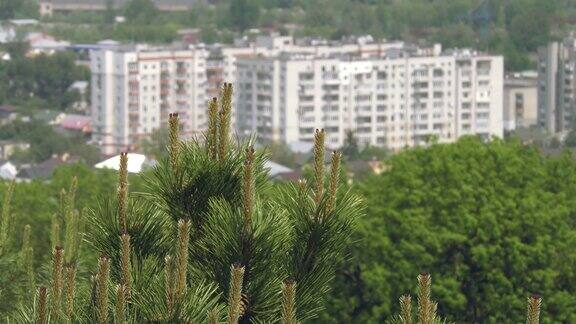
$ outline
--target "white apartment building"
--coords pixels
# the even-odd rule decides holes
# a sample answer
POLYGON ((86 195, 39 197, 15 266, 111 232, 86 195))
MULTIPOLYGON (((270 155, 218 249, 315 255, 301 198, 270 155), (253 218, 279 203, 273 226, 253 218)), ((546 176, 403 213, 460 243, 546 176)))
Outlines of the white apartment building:
POLYGON ((504 131, 511 131, 520 128, 528 128, 537 125, 538 99, 537 72, 527 71, 526 72, 516 73, 506 76, 504 83, 504 131))
POLYGON ((208 99, 218 95, 223 81, 235 84, 233 119, 234 126, 242 137, 256 132, 262 139, 287 142, 312 141, 315 128, 325 128, 328 135, 328 145, 335 148, 341 146, 348 131, 354 131, 362 143, 398 149, 423 144, 433 135, 441 142, 450 142, 463 135, 502 136, 503 62, 501 57, 487 56, 468 51, 444 53, 439 45, 426 48, 412 47, 400 42, 384 43, 359 41, 355 43, 296 42, 289 36, 258 37, 255 42, 238 46, 199 46, 186 49, 158 49, 142 46, 102 45, 91 51, 93 141, 102 148, 103 153, 111 155, 124 150, 133 150, 141 139, 167 123, 168 113, 179 113, 184 135, 190 137, 204 130, 207 122, 206 109, 208 99))
POLYGON ((104 154, 111 155, 121 151, 133 149, 141 139, 167 123, 169 113, 179 113, 183 135, 189 137, 206 128, 206 85, 206 59, 209 52, 203 48, 194 48, 183 50, 150 49, 145 47, 128 47, 116 46, 91 51, 92 89, 92 117, 94 130, 93 141, 101 147, 104 154))
POLYGON ((271 57, 255 57, 238 59, 236 66, 236 124, 240 136, 255 133, 262 139, 287 142, 312 141, 315 128, 323 128, 327 131, 327 145, 335 148, 343 145, 346 132, 353 131, 362 143, 386 147, 396 150, 423 144, 433 135, 440 142, 451 142, 464 135, 480 135, 486 138, 503 135, 503 58, 498 56, 488 56, 466 51, 453 52, 441 55, 421 56, 394 50, 374 58, 366 59, 331 55, 323 57, 315 54, 283 54, 271 57))
POLYGON ((560 42, 552 42, 538 49, 539 58, 538 75, 538 124, 552 134, 566 132, 572 129, 575 121, 576 97, 576 37, 569 37, 560 42))

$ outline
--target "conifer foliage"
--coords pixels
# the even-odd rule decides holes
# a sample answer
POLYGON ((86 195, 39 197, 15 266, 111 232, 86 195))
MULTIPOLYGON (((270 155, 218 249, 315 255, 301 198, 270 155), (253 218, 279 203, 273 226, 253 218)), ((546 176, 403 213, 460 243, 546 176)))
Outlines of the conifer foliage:
MULTIPOLYGON (((361 215, 361 200, 340 187, 340 154, 334 152, 329 172, 324 167, 324 130, 316 131, 314 174, 313 179, 283 186, 280 192, 273 190, 265 167, 266 155, 253 149, 253 140, 236 144, 230 130, 233 86, 225 83, 219 100, 215 98, 210 101, 208 128, 203 139, 181 140, 179 115, 171 114, 169 120, 169 157, 143 176, 147 185, 145 192, 131 192, 129 188, 126 153, 121 154, 117 196, 100 201, 99 207, 86 213, 86 227, 73 206, 76 181, 68 193, 62 193, 62 217, 53 218, 53 260, 50 273, 29 303, 24 303, 14 318, 18 322, 71 323, 142 323, 146 322, 183 323, 299 323, 316 317, 329 290, 335 267, 342 258, 356 219, 361 215), (96 265, 84 262, 78 252, 81 228, 86 228, 85 239, 89 247, 100 255, 96 265), (60 241, 59 233, 63 227, 67 235, 60 241)), ((25 246, 22 260, 27 260, 25 246)), ((36 284, 31 276, 31 288, 36 284)))

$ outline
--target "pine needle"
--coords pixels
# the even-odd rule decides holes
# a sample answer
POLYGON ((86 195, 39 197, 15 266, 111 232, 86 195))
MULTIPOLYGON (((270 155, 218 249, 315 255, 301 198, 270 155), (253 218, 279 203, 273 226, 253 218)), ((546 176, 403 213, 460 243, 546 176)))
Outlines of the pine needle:
POLYGON ((436 318, 436 308, 435 304, 430 300, 431 292, 431 278, 430 274, 426 273, 421 273, 418 277, 418 284, 419 288, 418 299, 418 319, 420 324, 433 324, 436 318))
POLYGON ((0 256, 4 253, 7 246, 8 246, 11 218, 11 203, 14 190, 15 186, 15 181, 12 181, 8 186, 4 194, 1 214, 0 225, 0 256))
POLYGON ((225 161, 227 157, 228 149, 230 138, 229 138, 231 120, 232 101, 233 91, 231 83, 224 83, 221 96, 221 108, 219 114, 219 119, 220 123, 219 128, 219 157, 220 161, 225 161))
POLYGON ((218 152, 218 126, 219 122, 218 109, 218 101, 215 97, 209 102, 208 119, 207 146, 209 154, 212 160, 216 160, 218 152))
POLYGON ((103 324, 108 322, 108 286, 110 270, 110 259, 106 256, 102 255, 99 260, 99 269, 98 273, 96 277, 96 307, 97 319, 99 323, 103 324))
POLYGON ((208 312, 208 323, 211 324, 217 324, 219 319, 219 313, 218 309, 213 309, 208 312))
POLYGON ((61 245, 60 236, 60 222, 57 214, 53 214, 52 216, 51 225, 51 230, 50 234, 51 246, 52 249, 55 249, 56 247, 61 245))
POLYGON ((336 152, 332 154, 330 178, 329 183, 328 200, 326 206, 326 216, 330 214, 333 210, 336 199, 337 190, 338 190, 340 170, 341 154, 342 153, 336 152))
POLYGON ((412 310, 411 297, 408 295, 404 295, 400 297, 401 318, 403 324, 412 324, 412 310))
POLYGON ((526 323, 529 324, 539 324, 540 312, 542 300, 541 296, 537 294, 534 294, 528 298, 527 305, 527 318, 526 323))
POLYGON ((38 315, 38 320, 39 324, 46 324, 47 322, 47 289, 45 286, 41 286, 38 291, 39 298, 38 315))
POLYGON ((228 303, 229 311, 228 309, 227 324, 237 324, 238 320, 241 315, 242 303, 242 290, 244 271, 244 267, 238 264, 236 264, 231 267, 231 275, 229 292, 228 303))
POLYGON ((35 278, 33 262, 34 260, 34 251, 32 247, 30 242, 31 238, 31 225, 25 225, 23 233, 23 241, 21 251, 21 261, 24 268, 26 272, 27 280, 27 287, 29 291, 33 293, 35 289, 35 278))
POLYGON ((168 149, 170 158, 170 164, 173 171, 176 171, 178 168, 179 150, 180 146, 179 133, 179 118, 177 113, 173 113, 169 115, 169 145, 168 149))
POLYGON ((73 318, 74 305, 75 291, 76 269, 75 265, 68 265, 66 268, 66 282, 67 280, 66 289, 66 314, 68 322, 72 324, 73 318))
POLYGON ((292 280, 287 280, 283 282, 282 291, 282 301, 281 324, 292 324, 296 323, 295 314, 295 305, 296 287, 296 283, 292 280))
POLYGON ((165 280, 166 300, 166 304, 168 312, 168 317, 172 316, 174 305, 174 272, 173 270, 174 266, 174 262, 172 257, 169 254, 165 259, 165 280))
POLYGON ((255 186, 253 172, 254 151, 254 147, 249 147, 246 151, 246 160, 244 164, 243 173, 243 205, 244 227, 244 233, 248 234, 251 232, 252 224, 252 220, 254 200, 254 196, 255 186))
POLYGON ((116 290, 116 297, 115 318, 115 323, 118 324, 123 324, 125 323, 126 313, 125 315, 126 307, 126 294, 125 287, 122 285, 117 285, 116 290))
POLYGON ((51 307, 52 313, 56 322, 59 320, 61 309, 61 302, 63 286, 63 255, 64 251, 62 247, 58 246, 54 249, 53 256, 53 265, 51 293, 51 307))
POLYGON ((122 152, 120 155, 119 181, 118 192, 118 205, 119 221, 121 229, 121 234, 127 233, 126 207, 127 199, 128 185, 127 180, 128 172, 127 168, 128 160, 128 156, 126 152, 122 152))
POLYGON ((130 239, 131 239, 130 235, 126 234, 122 234, 120 237, 121 243, 121 261, 121 265, 122 285, 125 293, 125 297, 128 299, 130 298, 131 290, 131 283, 132 279, 131 270, 131 243, 130 239))
POLYGON ((318 206, 322 199, 323 194, 324 182, 324 167, 325 145, 325 131, 317 129, 315 133, 314 152, 314 165, 315 187, 315 201, 318 206))
POLYGON ((191 221, 181 219, 178 223, 178 235, 177 239, 178 243, 177 258, 177 283, 176 294, 179 302, 182 302, 186 291, 186 285, 188 262, 188 250, 191 221))

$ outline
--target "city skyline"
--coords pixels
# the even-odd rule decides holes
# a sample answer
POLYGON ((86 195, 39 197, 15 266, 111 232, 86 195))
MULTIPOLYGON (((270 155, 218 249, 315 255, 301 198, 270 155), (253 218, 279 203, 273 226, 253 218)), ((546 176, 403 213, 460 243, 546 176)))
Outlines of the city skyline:
POLYGON ((441 142, 452 142, 461 136, 476 134, 486 138, 503 136, 503 89, 504 70, 502 58, 478 53, 472 50, 443 50, 439 44, 429 47, 417 47, 401 42, 366 42, 312 45, 295 43, 293 37, 274 35, 258 37, 254 43, 240 46, 192 46, 187 50, 110 44, 91 51, 92 87, 92 113, 95 129, 94 140, 104 147, 104 152, 112 154, 135 145, 139 139, 161 126, 168 113, 181 112, 184 133, 188 136, 201 133, 206 127, 207 100, 216 95, 223 81, 231 82, 235 87, 234 124, 239 136, 258 135, 260 139, 288 143, 310 141, 314 128, 326 128, 329 145, 337 148, 342 146, 346 132, 353 131, 362 143, 396 150, 424 144, 434 135, 441 142), (183 70, 191 68, 192 73, 183 70))

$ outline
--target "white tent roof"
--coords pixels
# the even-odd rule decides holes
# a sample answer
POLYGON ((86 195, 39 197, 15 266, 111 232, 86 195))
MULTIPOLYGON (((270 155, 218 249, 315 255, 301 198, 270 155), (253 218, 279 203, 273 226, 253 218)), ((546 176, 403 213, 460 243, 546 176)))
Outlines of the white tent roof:
MULTIPOLYGON (((133 173, 139 173, 143 170, 144 166, 152 164, 147 159, 145 155, 134 153, 128 153, 128 172, 133 173)), ((120 167, 120 154, 110 158, 95 165, 95 168, 102 169, 112 169, 118 171, 120 167)))
POLYGON ((0 166, 0 178, 4 179, 5 180, 11 180, 16 178, 18 171, 16 167, 10 162, 7 162, 0 166))
POLYGON ((266 168, 270 169, 269 173, 271 177, 274 177, 280 174, 283 174, 293 172, 293 170, 287 167, 277 163, 270 161, 266 161, 265 164, 265 168, 266 168))

